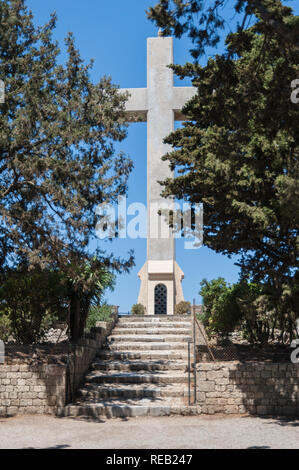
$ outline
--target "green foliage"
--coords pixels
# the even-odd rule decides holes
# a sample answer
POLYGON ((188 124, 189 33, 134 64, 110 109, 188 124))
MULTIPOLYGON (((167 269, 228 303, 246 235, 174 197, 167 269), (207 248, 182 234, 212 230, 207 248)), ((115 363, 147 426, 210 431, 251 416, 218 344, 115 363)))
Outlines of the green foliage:
POLYGON ((295 292, 289 285, 284 285, 279 289, 274 289, 266 285, 262 285, 254 283, 242 285, 241 293, 237 301, 243 315, 243 321, 242 325, 244 337, 248 339, 251 343, 267 343, 270 339, 290 343, 296 336, 296 332, 297 306, 293 303, 298 301, 298 288, 295 292), (278 339, 275 334, 275 330, 280 332, 278 339))
POLYGON ((100 304, 104 291, 109 288, 113 290, 115 282, 115 275, 108 271, 106 267, 94 256, 90 261, 79 264, 73 264, 68 270, 68 274, 66 277, 70 302, 70 337, 72 341, 76 341, 83 335, 87 320, 90 306, 100 304))
POLYGON ((91 328, 96 327, 96 323, 101 321, 104 322, 108 322, 112 320, 112 308, 110 305, 104 304, 100 306, 98 306, 94 305, 90 307, 87 319, 86 326, 86 330, 90 332, 91 328))
POLYGON ((135 304, 132 306, 131 313, 133 315, 145 315, 145 307, 141 304, 135 304))
POLYGON ((4 309, 0 311, 0 338, 3 342, 7 342, 12 333, 12 327, 10 318, 9 311, 5 311, 4 309))
MULTIPOLYGON (((209 336, 226 336, 237 327, 242 331, 244 337, 251 343, 264 344, 271 340, 290 343, 296 335, 296 314, 292 304, 296 293, 290 293, 286 285, 283 289, 283 292, 279 292, 267 285, 242 281, 232 285, 228 285, 222 277, 209 282, 205 279, 201 284, 202 288, 200 292, 203 298, 204 310, 200 318, 209 336), (281 332, 278 338, 276 332, 281 332)), ((298 299, 298 291, 296 295, 298 299)))
POLYGON ((23 344, 30 344, 35 343, 42 339, 46 331, 54 325, 58 320, 66 322, 68 313, 67 292, 61 281, 61 275, 54 271, 42 271, 38 270, 29 272, 18 270, 20 271, 9 271, 2 278, 0 289, 0 314, 2 326, 7 325, 7 334, 11 333, 15 340, 23 344))
MULTIPOLYGON (((114 286, 114 277, 95 257, 90 262, 72 267, 67 274, 61 271, 47 270, 42 271, 38 269, 30 271, 20 267, 16 270, 7 270, 1 279, 0 296, 0 324, 7 333, 12 335, 16 341, 25 344, 35 343, 43 339, 45 333, 58 321, 66 323, 70 317, 70 339, 77 333, 77 339, 83 334, 86 324, 88 312, 101 301, 105 290, 114 286), (73 277, 69 277, 72 271, 73 277)), ((108 315, 108 311, 104 305, 100 315, 108 315)), ((91 318, 95 317, 97 311, 92 311, 91 318)))
MULTIPOLYGON (((66 39, 67 57, 64 63, 59 57, 60 51, 52 36, 56 25, 56 16, 52 15, 48 23, 42 27, 36 27, 32 15, 26 7, 24 0, 0 0, 0 79, 5 83, 5 102, 0 104, 0 271, 23 264, 28 271, 60 272, 67 292, 65 298, 70 304, 71 338, 76 341, 83 332, 90 303, 97 300, 111 280, 109 271, 127 272, 134 263, 133 254, 129 253, 126 259, 118 258, 102 249, 97 242, 96 258, 90 257, 90 243, 95 241, 98 218, 96 207, 117 201, 118 196, 126 194, 128 178, 133 166, 131 160, 121 152, 115 153, 115 142, 120 142, 126 137, 127 129, 125 110, 126 94, 121 94, 109 77, 104 77, 97 83, 92 83, 90 77, 92 63, 85 66, 76 47, 73 35, 69 34, 66 39)), ((41 336, 41 310, 44 304, 49 305, 51 315, 56 309, 57 295, 49 288, 49 292, 42 287, 39 297, 36 291, 31 301, 26 281, 33 287, 30 274, 26 274, 24 280, 18 279, 16 299, 3 297, 16 308, 12 320, 14 331, 20 341, 35 341, 41 336), (25 292, 25 300, 21 297, 21 292, 25 292), (54 303, 48 302, 50 295, 54 303)))
POLYGON ((246 26, 251 25, 257 17, 277 31, 281 36, 285 38, 289 37, 291 33, 286 24, 284 25, 282 19, 284 15, 290 12, 290 8, 285 6, 278 0, 212 0, 208 2, 201 0, 160 0, 154 7, 150 7, 147 13, 149 19, 156 23, 156 25, 162 29, 162 34, 168 36, 174 36, 179 38, 186 33, 195 47, 191 51, 192 56, 196 59, 205 53, 206 49, 217 46, 223 36, 222 30, 229 27, 225 19, 225 14, 229 13, 230 17, 238 16, 237 31, 242 32, 246 26))
MULTIPOLYGON (((76 47, 72 33, 66 38, 67 56, 65 63, 60 60, 58 44, 53 40, 52 35, 56 25, 56 18, 53 14, 48 23, 40 28, 35 26, 32 16, 25 6, 24 0, 0 0, 0 78, 5 84, 5 103, 0 104, 0 267, 16 264, 25 259, 30 268, 58 268, 65 272, 89 260, 89 245, 94 238, 98 216, 95 209, 98 204, 112 203, 127 190, 127 180, 132 168, 132 161, 122 153, 116 155, 114 145, 126 137, 126 121, 125 110, 126 94, 122 95, 109 77, 103 77, 96 85, 90 81, 91 64, 84 64, 76 47)), ((116 258, 99 248, 96 253, 107 269, 128 270, 133 264, 132 254, 125 260, 116 258)))
POLYGON ((67 272, 63 274, 71 297, 74 294, 77 298, 94 305, 98 305, 102 299, 102 295, 106 289, 113 290, 115 285, 115 275, 110 272, 107 269, 97 257, 94 257, 87 261, 85 260, 80 263, 69 264, 67 272))
POLYGON ((272 325, 274 324, 275 312, 271 304, 271 298, 265 294, 264 286, 252 283, 242 288, 241 294, 237 300, 237 304, 239 305, 243 318, 243 333, 245 338, 251 343, 267 343, 269 339, 272 325))
MULTIPOLYGON (((204 215, 204 244, 219 253, 238 255, 242 278, 255 282, 269 284, 272 290, 283 293, 284 286, 289 286, 291 294, 299 289, 298 262, 299 204, 299 134, 298 128, 299 106, 291 101, 291 83, 298 75, 299 52, 298 43, 299 19, 278 0, 244 1, 229 2, 244 18, 237 29, 226 37, 226 49, 222 55, 211 56, 204 67, 197 63, 172 67, 181 78, 190 77, 198 93, 182 110, 189 120, 164 140, 174 148, 164 158, 175 172, 175 176, 164 181, 164 197, 172 196, 194 203, 203 203, 204 215)), ((187 32, 194 40, 199 54, 204 47, 217 44, 217 31, 221 25, 219 8, 228 8, 227 3, 212 1, 210 10, 200 1, 175 0, 171 1, 161 0, 150 12, 150 17, 167 33, 172 32, 178 37, 187 32)), ((299 304, 292 299, 293 308, 299 316, 299 304)))
POLYGON ((222 277, 209 282, 205 278, 201 283, 202 288, 200 292, 203 299, 204 311, 201 315, 200 318, 209 336, 216 335, 225 336, 230 332, 234 330, 238 324, 240 324, 242 318, 242 314, 237 301, 240 290, 239 285, 229 286, 222 277))
POLYGON ((191 312, 191 303, 187 301, 182 301, 175 305, 175 313, 176 315, 187 314, 191 312))

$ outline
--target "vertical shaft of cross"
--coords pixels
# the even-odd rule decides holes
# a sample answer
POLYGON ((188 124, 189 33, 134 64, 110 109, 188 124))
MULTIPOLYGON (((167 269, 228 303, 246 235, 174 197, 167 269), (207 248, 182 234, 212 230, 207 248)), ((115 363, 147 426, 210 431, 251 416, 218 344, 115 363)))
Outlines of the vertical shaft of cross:
POLYGON ((147 194, 148 218, 147 260, 175 260, 175 245, 173 237, 166 220, 163 216, 157 217, 157 208, 163 207, 166 201, 162 199, 161 194, 163 188, 158 182, 172 176, 172 171, 170 170, 168 162, 162 161, 160 158, 170 150, 169 146, 163 143, 163 139, 174 129, 173 92, 173 72, 167 66, 173 62, 173 39, 169 38, 148 38, 147 45, 147 97, 148 101, 147 132, 147 194))
POLYGON ((184 119, 182 111, 184 104, 194 96, 196 91, 193 87, 173 87, 173 72, 168 66, 173 63, 173 41, 171 37, 157 37, 147 39, 147 88, 131 89, 122 90, 129 92, 130 97, 126 105, 128 120, 135 122, 137 117, 140 121, 147 122, 147 255, 147 260, 138 275, 141 281, 138 302, 144 306, 147 314, 173 314, 175 310, 175 305, 184 299, 181 283, 184 276, 175 259, 175 241, 167 220, 164 215, 158 216, 158 211, 164 208, 169 211, 173 206, 174 200, 167 201, 160 196, 163 188, 158 182, 174 176, 167 161, 162 161, 162 156, 171 151, 171 147, 163 143, 164 138, 174 130, 174 120, 180 120, 184 119))

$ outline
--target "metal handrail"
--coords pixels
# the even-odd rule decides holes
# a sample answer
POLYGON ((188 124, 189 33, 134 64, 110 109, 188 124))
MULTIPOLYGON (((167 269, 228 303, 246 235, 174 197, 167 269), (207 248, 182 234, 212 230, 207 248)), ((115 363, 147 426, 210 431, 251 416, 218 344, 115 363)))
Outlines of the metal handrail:
POLYGON ((215 357, 209 345, 208 340, 205 334, 198 321, 196 317, 195 316, 195 321, 198 328, 200 332, 203 337, 209 352, 214 362, 215 361, 216 361, 215 357))
POLYGON ((192 341, 188 341, 188 404, 190 407, 191 403, 191 352, 190 350, 192 341))
POLYGON ((194 298, 193 300, 193 306, 192 310, 193 322, 193 336, 194 358, 194 364, 193 368, 194 374, 194 406, 197 402, 197 386, 196 379, 197 381, 196 372, 196 326, 197 326, 205 342, 209 352, 214 362, 216 360, 210 347, 206 336, 198 321, 196 317, 195 300, 194 298))
POLYGON ((197 402, 197 393, 196 374, 196 335, 195 312, 195 301, 193 301, 193 355, 194 361, 193 365, 194 381, 194 404, 198 403, 197 402))

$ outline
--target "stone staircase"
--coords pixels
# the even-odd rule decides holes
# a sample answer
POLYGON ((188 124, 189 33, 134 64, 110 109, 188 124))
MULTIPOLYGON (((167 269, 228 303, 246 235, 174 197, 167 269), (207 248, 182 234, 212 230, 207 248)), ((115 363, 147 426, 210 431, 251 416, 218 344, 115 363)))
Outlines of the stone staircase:
POLYGON ((85 379, 85 384, 78 392, 77 401, 65 408, 65 416, 95 418, 107 417, 162 416, 173 414, 196 414, 197 410, 195 406, 188 406, 188 342, 191 338, 192 328, 191 317, 186 315, 174 316, 129 316, 121 317, 112 333, 108 338, 107 349, 100 351, 85 379))

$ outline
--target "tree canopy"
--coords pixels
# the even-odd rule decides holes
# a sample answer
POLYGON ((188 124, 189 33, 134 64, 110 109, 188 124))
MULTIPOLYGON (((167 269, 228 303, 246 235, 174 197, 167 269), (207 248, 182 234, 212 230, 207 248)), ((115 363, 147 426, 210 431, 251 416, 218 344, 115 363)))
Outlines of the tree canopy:
MULTIPOLYGON (((251 27, 238 26, 236 31, 227 35, 225 51, 210 58, 205 66, 200 66, 197 62, 172 67, 180 77, 191 77, 198 94, 183 109, 188 119, 183 125, 164 140, 173 146, 173 150, 164 157, 176 171, 175 177, 164 180, 164 196, 173 196, 195 203, 204 202, 204 244, 218 252, 230 255, 240 254, 241 275, 282 287, 285 282, 298 292, 299 204, 299 190, 298 105, 291 101, 291 82, 298 77, 299 50, 298 43, 299 21, 290 8, 286 7, 279 1, 263 0, 234 2, 236 10, 245 9, 245 16, 255 15, 251 27)), ((198 54, 209 43, 215 42, 208 29, 202 38, 201 31, 208 12, 198 14, 204 3, 200 1, 179 1, 170 2, 161 0, 157 6, 150 11, 150 17, 164 28, 164 33, 174 32, 178 37, 188 31, 194 35, 198 54), (180 27, 181 18, 185 19, 184 27, 180 27)), ((215 11, 224 3, 214 1, 215 11)))
MULTIPOLYGON (((89 76, 92 63, 85 65, 75 45, 73 35, 69 34, 65 41, 67 50, 66 64, 59 63, 59 47, 52 37, 57 18, 53 14, 48 23, 41 28, 34 25, 32 13, 26 8, 24 0, 0 0, 0 79, 5 83, 5 101, 0 107, 0 267, 26 261, 27 265, 44 267, 54 265, 64 269, 85 258, 89 259, 89 243, 93 236, 97 220, 95 209, 97 204, 110 203, 126 192, 128 177, 132 168, 132 162, 124 153, 115 154, 114 143, 125 139, 126 129, 124 107, 127 96, 121 94, 109 77, 104 77, 94 85, 89 76)), ((104 250, 98 250, 98 257, 107 267, 111 266, 117 269, 129 269, 133 260, 130 254, 126 260, 117 260, 111 255, 105 255, 104 250)))
MULTIPOLYGON (((25 0, 0 0, 0 80, 5 84, 5 95, 0 104, 0 271, 4 280, 10 275, 13 268, 25 281, 19 285, 20 299, 26 294, 20 291, 32 280, 31 272, 45 280, 49 279, 48 273, 58 273, 58 280, 67 279, 68 287, 66 297, 69 301, 69 311, 71 338, 75 340, 83 333, 88 310, 94 294, 104 290, 111 271, 128 271, 134 262, 132 252, 123 258, 117 258, 96 241, 97 248, 90 252, 91 241, 96 240, 97 205, 116 202, 119 195, 126 194, 128 178, 133 166, 131 159, 121 152, 115 153, 115 142, 121 142, 126 136, 125 103, 128 95, 122 94, 106 75, 94 84, 90 78, 91 63, 85 65, 75 44, 73 34, 69 34, 65 41, 67 59, 62 64, 58 43, 52 39, 57 17, 52 15, 48 23, 42 27, 35 27, 32 13, 26 7, 25 0)), ((32 313, 27 312, 30 324, 32 313)))
POLYGON ((231 27, 225 17, 229 12, 230 18, 237 17, 236 26, 236 32, 241 32, 246 29, 259 18, 269 28, 275 30, 286 39, 294 40, 296 33, 295 29, 290 30, 288 26, 284 21, 284 17, 291 11, 288 7, 283 6, 280 0, 160 0, 154 7, 150 7, 147 13, 149 19, 155 22, 162 30, 163 35, 173 35, 179 38, 186 34, 189 36, 194 46, 191 50, 191 54, 196 60, 206 52, 207 48, 212 48, 220 44, 221 38, 221 31, 231 27))

